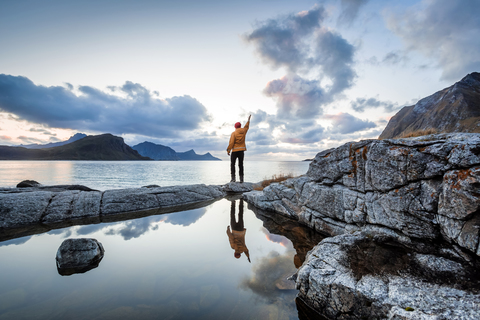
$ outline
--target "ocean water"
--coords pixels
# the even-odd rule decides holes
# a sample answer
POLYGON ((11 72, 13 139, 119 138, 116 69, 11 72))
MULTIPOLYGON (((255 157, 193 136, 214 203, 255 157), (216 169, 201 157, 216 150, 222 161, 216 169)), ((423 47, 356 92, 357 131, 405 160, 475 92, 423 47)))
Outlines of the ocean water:
MULTIPOLYGON (((230 181, 230 163, 226 161, 0 161, 0 187, 14 187, 22 180, 34 180, 44 185, 65 184, 80 184, 98 190, 102 190, 138 187, 154 184, 162 186, 197 184, 206 184, 221 185, 230 181)), ((258 182, 279 174, 290 174, 297 176, 306 174, 310 162, 304 161, 251 161, 247 159, 244 164, 245 172, 245 182, 258 182)), ((238 181, 238 166, 236 167, 238 181)))

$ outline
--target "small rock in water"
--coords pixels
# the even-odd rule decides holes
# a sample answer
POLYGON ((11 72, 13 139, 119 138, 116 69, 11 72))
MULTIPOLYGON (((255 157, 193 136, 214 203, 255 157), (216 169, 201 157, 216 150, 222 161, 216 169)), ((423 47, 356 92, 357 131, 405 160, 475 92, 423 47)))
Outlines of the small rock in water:
POLYGON ((77 239, 68 239, 63 242, 57 251, 56 258, 57 268, 60 275, 71 275, 77 273, 83 273, 97 267, 104 256, 104 249, 101 243, 95 239, 89 238, 81 238, 77 239))
POLYGON ((158 188, 161 186, 154 184, 150 185, 144 186, 141 188, 158 188))
POLYGON ((32 180, 25 180, 21 182, 15 187, 20 188, 33 187, 37 187, 41 185, 41 184, 36 181, 32 180))

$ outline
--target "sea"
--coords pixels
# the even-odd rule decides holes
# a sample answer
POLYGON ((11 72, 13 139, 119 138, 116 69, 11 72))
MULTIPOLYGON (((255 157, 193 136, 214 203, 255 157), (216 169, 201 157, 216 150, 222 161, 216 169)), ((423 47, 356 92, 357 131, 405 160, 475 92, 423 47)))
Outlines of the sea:
MULTIPOLYGON (((225 198, 201 208, 167 214, 154 215, 122 221, 77 225, 55 229, 45 226, 45 233, 29 234, 0 242, 0 319, 238 319, 306 319, 296 297, 297 291, 288 277, 295 273, 305 258, 305 253, 321 240, 313 231, 279 216, 262 215, 238 196, 225 198), (64 240, 75 238, 95 238, 104 246, 105 255, 96 268, 64 276, 57 268, 55 257, 59 247, 64 240), (244 243, 248 250, 236 255, 228 232, 231 228, 238 227, 241 222, 245 230, 244 243), (311 243, 311 247, 305 246, 305 241, 311 243), (297 252, 296 248, 302 248, 303 252, 297 252)), ((153 184, 164 186, 204 183, 209 184, 224 184, 230 180, 228 162, 93 161, 0 161, 0 187, 10 187, 25 179, 35 180, 45 185, 64 184, 79 184, 100 190, 136 187, 153 184)), ((276 174, 303 175, 308 167, 308 162, 247 162, 245 164, 245 181, 257 182, 276 174)))
MULTIPOLYGON (((134 188, 150 185, 166 186, 195 184, 220 185, 230 182, 230 161, 225 161, 0 161, 0 187, 14 187, 23 180, 34 180, 43 185, 78 184, 86 186, 93 189, 102 191, 111 189, 134 188)), ((310 161, 244 161, 244 175, 245 181, 255 183, 270 178, 275 175, 287 175, 298 176, 306 174, 310 161)), ((236 178, 239 179, 237 165, 236 178)))

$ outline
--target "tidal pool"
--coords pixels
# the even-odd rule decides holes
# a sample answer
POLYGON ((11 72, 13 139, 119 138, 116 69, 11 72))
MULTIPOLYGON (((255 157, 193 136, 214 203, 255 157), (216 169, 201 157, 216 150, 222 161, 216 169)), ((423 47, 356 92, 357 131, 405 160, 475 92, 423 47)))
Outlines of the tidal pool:
POLYGON ((232 198, 218 201, 204 208, 119 222, 77 226, 54 230, 47 233, 0 242, 0 319, 295 319, 302 318, 294 301, 297 292, 292 281, 286 280, 302 263, 308 250, 322 239, 319 235, 293 221, 277 216, 271 217, 261 212, 254 213, 243 200, 232 198), (99 266, 84 273, 62 276, 57 271, 55 260, 56 251, 65 238, 95 238, 103 244, 105 255, 99 266))

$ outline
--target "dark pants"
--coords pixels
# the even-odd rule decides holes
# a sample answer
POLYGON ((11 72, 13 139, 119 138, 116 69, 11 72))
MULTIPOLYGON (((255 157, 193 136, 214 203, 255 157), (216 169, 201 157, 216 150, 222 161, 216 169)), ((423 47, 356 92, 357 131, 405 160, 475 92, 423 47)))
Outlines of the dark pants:
POLYGON ((236 160, 238 157, 239 163, 239 174, 242 179, 244 175, 244 168, 243 164, 244 158, 244 151, 238 151, 236 152, 232 152, 231 155, 231 174, 232 178, 235 178, 235 166, 236 160))
POLYGON ((236 222, 235 213, 235 208, 236 202, 235 200, 231 201, 231 206, 230 219, 231 217, 230 223, 232 230, 241 231, 245 230, 244 229, 243 212, 243 205, 244 207, 243 199, 240 199, 239 209, 238 222, 236 222))

